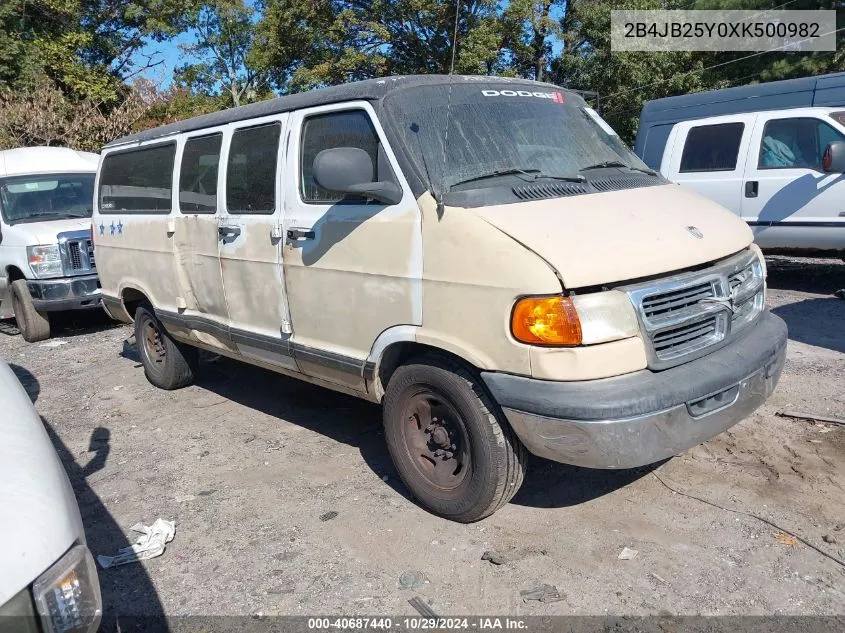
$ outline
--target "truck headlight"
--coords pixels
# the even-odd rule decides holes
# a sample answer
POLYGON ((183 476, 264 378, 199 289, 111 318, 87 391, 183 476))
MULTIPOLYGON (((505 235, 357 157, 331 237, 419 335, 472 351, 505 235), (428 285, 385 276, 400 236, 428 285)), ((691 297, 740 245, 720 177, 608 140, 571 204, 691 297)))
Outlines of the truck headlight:
POLYGON ((37 278, 55 276, 61 276, 63 271, 59 247, 56 243, 49 245, 44 245, 28 246, 27 249, 28 262, 33 273, 37 278))
POLYGON ((639 324, 632 304, 625 293, 617 291, 607 291, 567 297, 561 295, 520 298, 514 307, 511 318, 511 329, 514 337, 521 342, 540 345, 563 346, 588 345, 607 342, 636 336, 639 331, 639 324))
POLYGON ((40 614, 44 633, 93 633, 99 626, 102 614, 101 594, 94 561, 88 549, 83 545, 76 545, 35 581, 33 585, 33 595, 38 613, 40 614))

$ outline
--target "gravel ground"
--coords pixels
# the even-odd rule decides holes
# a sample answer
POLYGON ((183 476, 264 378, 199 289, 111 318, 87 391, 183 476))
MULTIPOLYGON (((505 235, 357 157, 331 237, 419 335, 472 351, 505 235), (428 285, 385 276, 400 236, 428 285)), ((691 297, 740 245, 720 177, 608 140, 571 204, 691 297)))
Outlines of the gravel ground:
POLYGON ((132 330, 92 313, 67 319, 50 342, 28 345, 16 334, 12 322, 0 322, 0 355, 11 364, 31 394, 70 475, 79 500, 89 544, 95 554, 111 554, 128 542, 130 525, 162 518, 176 520, 177 534, 163 556, 140 564, 99 571, 108 623, 118 614, 174 615, 317 614, 415 614, 407 600, 419 594, 439 614, 587 615, 716 614, 844 614, 845 602, 845 428, 777 417, 783 408, 845 418, 845 302, 831 293, 845 286, 845 265, 833 261, 769 258, 770 308, 786 320, 791 331, 787 362, 779 388, 767 404, 736 427, 685 454, 655 467, 624 471, 593 471, 534 459, 524 487, 512 502, 487 520, 471 525, 453 524, 422 511, 408 497, 391 464, 383 439, 379 407, 226 359, 205 359, 197 385, 171 393, 148 385, 134 348, 126 342, 132 330), (564 599, 555 603, 521 602, 520 591, 542 583, 556 585, 564 599), (401 588, 399 578, 408 570, 420 571, 427 582, 414 589, 401 588), (501 566, 480 559, 490 549, 506 558, 501 566), (639 551, 631 561, 617 558, 625 546, 639 551))

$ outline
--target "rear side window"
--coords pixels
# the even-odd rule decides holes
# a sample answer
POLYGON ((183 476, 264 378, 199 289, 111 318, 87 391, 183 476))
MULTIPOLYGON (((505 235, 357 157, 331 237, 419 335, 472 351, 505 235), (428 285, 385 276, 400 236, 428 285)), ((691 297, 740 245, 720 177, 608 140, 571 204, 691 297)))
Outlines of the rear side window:
POLYGON ((680 173, 695 172, 731 171, 736 170, 739 149, 744 129, 744 123, 731 123, 700 126, 691 128, 688 134, 681 159, 680 173))
POLYGON ((129 213, 148 214, 166 214, 170 212, 172 204, 172 184, 175 153, 175 143, 142 148, 109 154, 104 159, 100 177, 99 198, 99 209, 102 214, 125 214, 129 213))
POLYGON ((222 137, 221 133, 187 140, 183 152, 180 171, 179 205, 182 213, 215 213, 217 206, 217 183, 222 137))
POLYGON ((236 130, 231 139, 227 169, 226 191, 227 209, 231 214, 273 214, 275 207, 276 173, 281 126, 278 122, 270 124, 236 130))
MULTIPOLYGON (((311 116, 306 119, 303 126, 301 149, 301 171, 300 189, 302 200, 307 203, 318 204, 331 204, 342 200, 359 203, 364 202, 364 198, 351 198, 338 193, 329 191, 318 186, 313 177, 313 163, 318 153, 323 150, 339 147, 351 147, 363 149, 370 155, 375 171, 375 181, 380 180, 379 167, 379 140, 369 117, 362 109, 311 116)), ((390 175, 384 174, 386 180, 390 175)), ((386 160, 381 163, 386 166, 386 160)))

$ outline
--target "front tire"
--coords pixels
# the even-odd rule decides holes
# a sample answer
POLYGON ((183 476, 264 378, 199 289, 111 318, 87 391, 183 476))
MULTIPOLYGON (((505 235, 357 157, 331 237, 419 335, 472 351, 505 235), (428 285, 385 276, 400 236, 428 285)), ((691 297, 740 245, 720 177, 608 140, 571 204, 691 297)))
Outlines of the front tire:
POLYGON ((526 468, 525 449, 505 420, 499 408, 487 394, 478 377, 462 364, 440 355, 424 355, 396 370, 387 387, 384 399, 384 418, 385 434, 390 454, 402 480, 422 506, 434 513, 455 521, 469 523, 488 516, 510 501, 522 484, 526 468))
POLYGON ((25 279, 20 279, 12 282, 11 289, 13 308, 18 328, 24 340, 31 343, 48 339, 50 335, 50 324, 48 314, 35 309, 25 279))
POLYGON ((137 309, 135 315, 135 337, 139 355, 143 364, 146 377, 151 384, 162 389, 171 390, 182 388, 192 383, 198 363, 198 349, 176 342, 167 332, 155 315, 152 306, 143 302, 137 309))

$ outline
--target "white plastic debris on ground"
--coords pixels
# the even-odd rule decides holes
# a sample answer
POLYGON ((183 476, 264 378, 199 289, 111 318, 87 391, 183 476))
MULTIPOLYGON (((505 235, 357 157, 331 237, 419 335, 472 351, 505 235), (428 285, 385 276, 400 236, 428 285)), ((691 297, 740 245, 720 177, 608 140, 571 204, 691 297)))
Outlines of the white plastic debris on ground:
POLYGON ((171 542, 175 534, 175 522, 158 518, 151 527, 140 523, 133 525, 131 530, 141 534, 134 544, 120 549, 116 556, 108 556, 98 555, 97 559, 102 568, 107 568, 135 562, 160 556, 166 550, 166 543, 171 542))

